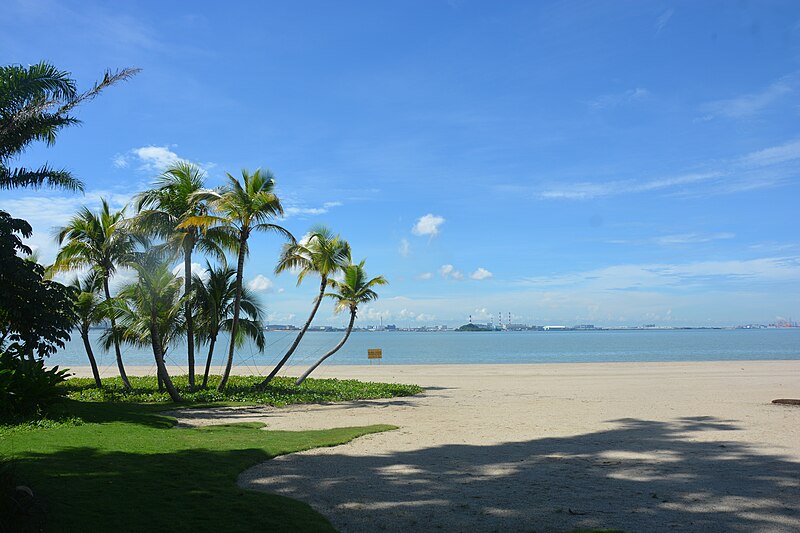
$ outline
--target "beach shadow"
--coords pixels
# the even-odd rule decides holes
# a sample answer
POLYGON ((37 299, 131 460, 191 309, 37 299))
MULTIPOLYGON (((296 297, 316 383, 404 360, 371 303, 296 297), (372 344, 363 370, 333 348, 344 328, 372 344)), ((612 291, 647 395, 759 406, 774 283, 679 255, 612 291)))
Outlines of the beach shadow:
POLYGON ((265 405, 245 406, 239 407, 224 406, 216 407, 212 406, 192 407, 180 410, 165 411, 164 415, 175 417, 179 420, 179 427, 193 427, 192 421, 202 420, 210 424, 233 421, 241 419, 252 419, 256 418, 266 423, 270 417, 286 417, 288 410, 321 408, 330 411, 348 410, 368 408, 377 409, 392 407, 419 407, 417 400, 422 396, 415 396, 408 399, 401 398, 358 400, 334 403, 295 404, 290 406, 276 407, 265 405))
POLYGON ((35 511, 0 517, 0 531, 174 531, 317 531, 334 532, 329 522, 302 503, 283 497, 243 491, 233 484, 237 471, 273 456, 259 449, 221 450, 197 449, 158 453, 148 450, 141 453, 110 452, 91 447, 71 447, 52 453, 27 453, 14 460, 21 482, 33 488, 37 501, 35 511))
POLYGON ((577 528, 615 528, 631 531, 707 531, 711 532, 800 531, 800 463, 784 456, 763 454, 742 443, 726 441, 713 432, 737 431, 737 422, 709 417, 689 417, 667 422, 632 419, 614 420, 612 429, 570 437, 541 439, 484 446, 450 444, 413 451, 367 456, 344 455, 333 450, 320 454, 295 454, 259 465, 240 475, 241 487, 283 494, 312 504, 343 531, 493 530, 530 531, 570 531, 577 528))

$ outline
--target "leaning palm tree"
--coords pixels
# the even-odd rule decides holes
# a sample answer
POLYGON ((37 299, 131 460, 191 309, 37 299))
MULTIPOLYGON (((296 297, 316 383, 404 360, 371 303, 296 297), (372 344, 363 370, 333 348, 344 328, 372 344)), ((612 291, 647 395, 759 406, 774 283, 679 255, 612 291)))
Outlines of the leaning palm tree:
MULTIPOLYGON (((189 295, 192 288, 192 255, 196 247, 207 255, 225 256, 219 244, 233 246, 226 240, 227 234, 214 227, 202 232, 197 226, 178 228, 182 223, 192 217, 208 215, 208 206, 196 193, 204 189, 204 171, 195 164, 184 161, 178 161, 167 168, 157 180, 154 188, 140 193, 134 201, 138 214, 132 221, 135 227, 143 233, 163 239, 165 248, 177 255, 182 255, 184 266, 184 294, 189 295)), ((188 379, 190 388, 195 387, 195 364, 194 329, 191 300, 187 297, 184 312, 187 331, 188 379)))
MULTIPOLYGON (((225 265, 214 268, 207 262, 207 280, 195 274, 193 280, 194 302, 198 320, 197 334, 199 342, 207 342, 209 347, 203 378, 202 387, 207 387, 214 350, 219 333, 223 331, 230 333, 232 329, 232 316, 236 293, 236 286, 235 282, 236 270, 225 265)), ((248 337, 254 342, 259 351, 263 351, 266 345, 262 322, 262 311, 256 299, 247 288, 243 286, 240 304, 241 311, 246 315, 239 318, 237 334, 237 346, 242 346, 248 337)))
POLYGON ((320 276, 320 285, 319 292, 314 301, 311 313, 292 344, 279 362, 266 378, 258 385, 259 389, 265 387, 285 364, 294 352, 310 326, 322 300, 330 276, 342 271, 351 261, 351 254, 350 245, 338 235, 334 235, 331 230, 324 226, 316 226, 311 229, 309 236, 301 243, 288 243, 284 247, 275 272, 280 273, 286 270, 298 271, 298 287, 308 274, 316 274, 320 276))
MULTIPOLYGON (((56 239, 62 246, 51 269, 54 272, 90 268, 96 272, 101 281, 107 305, 111 299, 109 280, 114 274, 119 266, 126 264, 132 260, 139 245, 144 244, 144 239, 127 230, 124 220, 124 210, 112 211, 107 201, 103 198, 100 211, 96 213, 84 206, 64 227, 56 231, 56 239)), ((110 320, 118 369, 125 388, 131 388, 124 366, 121 354, 115 319, 111 315, 110 320)))
POLYGON ((123 287, 117 296, 109 305, 109 313, 119 320, 121 333, 119 336, 123 342, 139 346, 151 345, 159 379, 164 385, 172 400, 179 403, 182 399, 170 377, 165 364, 166 352, 185 331, 182 311, 187 297, 181 295, 181 280, 170 271, 169 264, 156 254, 147 254, 138 260, 129 264, 138 273, 138 280, 123 287))
POLYGON ((83 183, 66 170, 53 168, 46 164, 38 168, 13 167, 9 164, 35 141, 43 141, 49 145, 54 144, 60 129, 81 122, 69 113, 79 105, 96 97, 103 89, 120 81, 128 79, 137 73, 139 69, 125 69, 115 72, 106 72, 102 80, 85 92, 80 93, 69 73, 62 71, 47 63, 43 62, 26 67, 18 65, 0 66, 0 189, 10 189, 20 187, 38 187, 45 185, 73 190, 83 190, 83 183))
POLYGON ((382 276, 369 279, 364 268, 365 261, 362 260, 359 264, 352 264, 344 268, 344 277, 342 281, 332 280, 329 283, 336 291, 324 295, 333 298, 336 302, 335 312, 340 312, 346 309, 350 310, 350 320, 344 336, 336 346, 324 355, 313 365, 296 381, 295 385, 300 385, 318 366, 344 346, 353 328, 357 313, 358 305, 377 299, 378 295, 372 288, 376 286, 389 284, 387 280, 382 276))
POLYGON ((71 285, 75 290, 74 306, 79 320, 78 326, 97 387, 102 389, 102 384, 97 365, 89 337, 89 331, 92 326, 99 324, 104 320, 105 316, 98 294, 101 282, 96 272, 92 271, 82 279, 76 276, 71 285))
POLYGON ((274 192, 275 180, 271 172, 258 169, 251 174, 243 168, 241 181, 227 173, 228 183, 224 188, 218 191, 202 191, 196 194, 201 201, 208 201, 209 207, 218 214, 191 217, 178 227, 182 228, 197 227, 205 231, 212 228, 217 228, 235 241, 238 254, 235 283, 236 289, 231 327, 231 339, 226 366, 217 390, 224 390, 230 374, 239 329, 244 261, 249 252, 248 241, 253 231, 265 231, 276 232, 284 236, 293 243, 295 239, 289 231, 271 221, 283 215, 283 208, 279 199, 274 192))

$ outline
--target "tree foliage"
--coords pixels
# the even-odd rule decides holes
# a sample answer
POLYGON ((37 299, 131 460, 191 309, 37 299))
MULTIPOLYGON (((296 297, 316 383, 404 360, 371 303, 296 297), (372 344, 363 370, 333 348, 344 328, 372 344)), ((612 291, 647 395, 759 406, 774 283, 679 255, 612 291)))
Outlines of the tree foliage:
POLYGON ((79 120, 70 114, 75 107, 94 98, 105 88, 135 75, 140 70, 128 68, 115 72, 107 71, 101 80, 87 91, 79 92, 75 82, 68 72, 59 70, 51 64, 43 62, 25 67, 18 65, 0 66, 0 189, 47 186, 65 188, 71 190, 83 190, 83 184, 66 169, 56 169, 45 163, 38 168, 12 167, 11 161, 24 152, 29 145, 37 141, 51 145, 55 143, 58 133, 65 127, 78 124, 79 120))
POLYGON ((33 234, 30 225, 23 220, 13 218, 6 212, 0 210, 0 350, 13 343, 17 343, 22 353, 29 357, 36 355, 41 358, 48 356, 64 346, 77 319, 72 303, 73 295, 72 289, 54 281, 45 279, 45 268, 37 263, 25 259, 19 254, 30 254, 31 250, 22 242, 22 238, 28 238, 33 234))

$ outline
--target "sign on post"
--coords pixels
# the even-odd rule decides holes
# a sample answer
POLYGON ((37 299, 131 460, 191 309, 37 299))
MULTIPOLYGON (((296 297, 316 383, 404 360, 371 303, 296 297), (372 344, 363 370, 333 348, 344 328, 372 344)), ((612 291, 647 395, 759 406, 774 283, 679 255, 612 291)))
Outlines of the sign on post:
POLYGON ((380 361, 382 358, 382 349, 376 348, 378 349, 368 349, 368 358, 371 364, 373 359, 376 359, 380 361))

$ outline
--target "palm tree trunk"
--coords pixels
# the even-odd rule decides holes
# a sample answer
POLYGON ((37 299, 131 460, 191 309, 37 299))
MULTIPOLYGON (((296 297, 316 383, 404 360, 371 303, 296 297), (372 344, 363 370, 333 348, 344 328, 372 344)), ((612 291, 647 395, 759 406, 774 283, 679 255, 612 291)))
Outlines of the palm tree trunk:
MULTIPOLYGON (((115 318, 114 318, 113 313, 109 316, 111 324, 112 332, 112 336, 114 343, 116 360, 123 385, 126 390, 132 390, 132 387, 127 376, 122 359, 115 318)), ((110 305, 111 298, 108 281, 108 272, 106 271, 103 277, 103 284, 107 305, 110 305)))
POLYGON ((217 388, 218 391, 223 391, 227 383, 232 366, 236 337, 238 330, 238 326, 242 292, 242 285, 244 262, 246 250, 246 241, 247 237, 243 234, 240 240, 235 284, 236 290, 235 294, 230 344, 227 362, 222 378, 217 388))
POLYGON ((163 381, 169 395, 174 402, 182 402, 182 398, 176 389, 167 371, 164 361, 164 355, 163 348, 156 326, 156 314, 154 310, 151 312, 150 329, 151 342, 156 361, 157 369, 159 378, 163 381))
POLYGON ((310 315, 293 343, 289 348, 281 360, 270 373, 257 387, 258 389, 265 387, 275 376, 285 364, 296 349, 307 330, 310 326, 317 311, 321 303, 327 283, 327 276, 323 275, 321 277, 320 291, 318 296, 316 299, 310 315))
MULTIPOLYGON (((190 390, 194 389, 195 385, 195 368, 194 345, 194 333, 193 326, 192 305, 188 298, 185 304, 185 316, 187 332, 188 370, 188 381, 190 390)), ((193 243, 190 238, 184 248, 184 295, 188 295, 191 290, 191 269, 192 251, 193 243)))
POLYGON ((348 327, 344 336, 336 346, 324 355, 313 365, 296 381, 295 385, 297 386, 301 385, 306 378, 321 364, 329 357, 336 353, 340 349, 341 349, 346 342, 352 330, 356 316, 356 310, 351 308, 351 318, 348 327))
POLYGON ((102 384, 97 365, 93 352, 89 338, 88 332, 88 328, 81 328, 81 335, 88 358, 90 362, 91 367, 93 376, 95 380, 97 388, 102 388, 102 384))
POLYGON ((217 336, 213 335, 210 339, 210 343, 208 353, 203 380, 202 389, 207 387, 211 364, 217 336))

